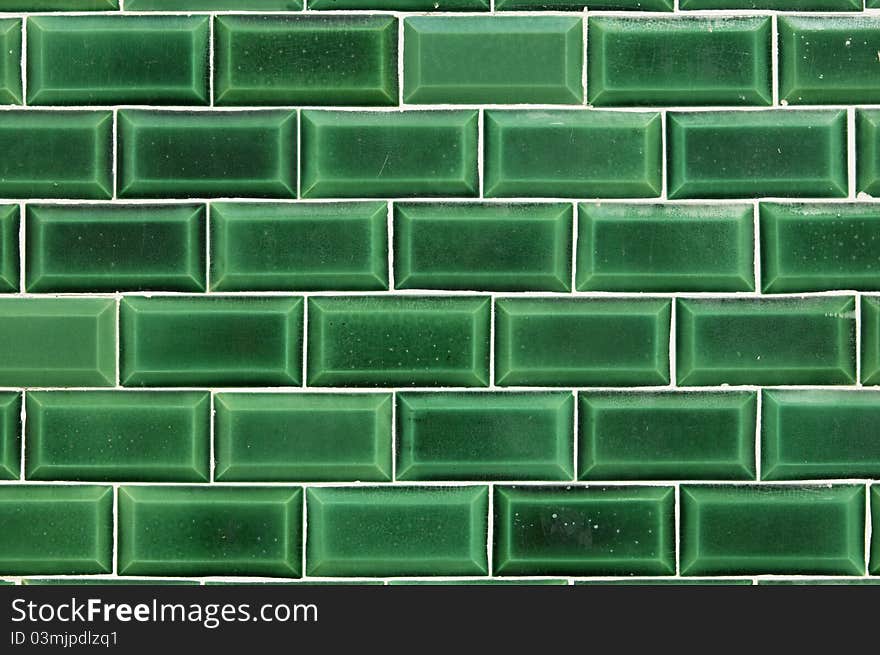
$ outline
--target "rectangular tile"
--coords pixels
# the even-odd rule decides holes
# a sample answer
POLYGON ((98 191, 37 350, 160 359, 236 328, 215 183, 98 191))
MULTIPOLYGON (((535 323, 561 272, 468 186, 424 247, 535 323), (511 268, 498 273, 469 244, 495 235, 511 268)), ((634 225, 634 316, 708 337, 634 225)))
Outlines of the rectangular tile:
POLYGON ((0 205, 0 293, 19 291, 20 264, 19 253, 19 217, 20 211, 18 205, 0 205))
POLYGON ((573 398, 570 392, 525 394, 515 393, 403 393, 398 395, 396 438, 398 446, 397 480, 570 480, 573 475, 573 398))
POLYGON ((308 310, 307 384, 312 386, 488 386, 490 300, 486 297, 364 297, 310 298, 308 310))
POLYGON ((671 301, 667 299, 504 299, 496 300, 495 317, 495 383, 502 386, 606 386, 661 385, 669 383, 669 332, 671 301))
POLYGON ((391 432, 392 398, 390 394, 288 394, 222 393, 215 396, 216 481, 390 481, 392 469, 391 432))
POLYGON ((681 10, 723 10, 736 9, 749 10, 753 9, 764 10, 795 11, 862 11, 862 0, 681 0, 679 6, 681 10))
POLYGON ((394 276, 396 289, 446 289, 524 291, 570 291, 573 210, 570 204, 545 204, 395 203, 394 208, 394 276))
POLYGON ((0 487, 0 550, 0 573, 9 575, 70 574, 96 574, 111 573, 113 566, 113 489, 108 486, 72 486, 12 485, 0 487))
POLYGON ((244 2, 240 0, 125 0, 125 9, 129 11, 229 11, 298 11, 303 9, 303 0, 248 0, 244 2))
POLYGON ((871 522, 873 529, 870 550, 869 572, 874 575, 880 574, 880 485, 874 484, 870 486, 871 500, 871 522))
POLYGON ((349 197, 476 196, 478 192, 477 151, 478 112, 472 111, 343 112, 341 111, 302 111, 301 138, 301 156, 302 162, 301 195, 306 198, 335 197, 349 197))
POLYGON ((154 585, 167 586, 172 585, 176 586, 183 585, 200 585, 197 580, 144 579, 136 578, 119 578, 95 577, 90 578, 23 579, 21 584, 28 585, 38 585, 42 586, 53 585, 61 585, 90 586, 94 585, 109 586, 154 585))
POLYGON ((880 140, 880 110, 856 109, 855 113, 856 121, 856 192, 876 196, 880 195, 880 149, 877 144, 880 140))
POLYGON ((222 112, 166 112, 125 109, 118 112, 118 195, 125 198, 200 197, 296 197, 296 112, 289 110, 222 112))
POLYGON ((868 385, 880 385, 880 297, 861 297, 861 383, 868 385))
POLYGON ((140 205, 28 205, 26 209, 26 255, 25 288, 30 292, 144 291, 205 291, 205 205, 140 205))
POLYGON ((659 113, 649 113, 560 110, 502 111, 490 110, 485 113, 485 196, 490 197, 656 197, 661 193, 661 119, 659 113))
POLYGON ((4 0, 3 11, 28 12, 67 11, 106 11, 119 9, 119 0, 4 0))
POLYGON ((669 487, 561 488, 498 487, 495 491, 494 556, 494 575, 671 575, 675 573, 674 489, 669 487))
POLYGON ((120 307, 121 358, 121 383, 128 386, 244 386, 299 385, 301 375, 303 302, 301 298, 125 298, 120 307))
POLYGON ((27 392, 26 460, 26 478, 33 480, 204 482, 209 480, 209 414, 210 400, 208 392, 123 392, 117 391, 77 392, 27 392))
POLYGON ((368 10, 372 9, 394 11, 422 11, 426 12, 435 11, 489 11, 490 5, 489 0, 312 0, 307 7, 311 10, 368 10))
POLYGON ((583 54, 583 26, 580 18, 551 16, 507 17, 474 17, 420 16, 404 19, 403 101, 407 103, 514 103, 581 104, 583 100, 582 76, 583 54))
POLYGON ((589 480, 671 480, 675 479, 740 480, 755 479, 756 396, 753 392, 703 393, 690 391, 665 393, 605 393, 581 392, 579 410, 578 477, 589 480))
POLYGON ((822 574, 863 575, 865 542, 865 489, 864 485, 810 486, 763 486, 703 487, 685 485, 681 489, 681 575, 822 574))
POLYGON ((820 110, 800 111, 768 110, 751 112, 731 111, 689 113, 670 113, 667 118, 667 134, 669 166, 668 194, 670 198, 724 198, 776 196, 781 197, 845 197, 847 193, 847 159, 846 112, 842 110, 820 110))
POLYGON ((578 242, 576 283, 578 291, 714 291, 754 291, 754 234, 753 205, 706 205, 581 203, 578 207, 578 242))
POLYGON ((341 290, 384 290, 388 288, 387 206, 385 202, 349 203, 256 204, 248 203, 215 203, 211 205, 211 291, 341 290))
POLYGON ((21 19, 1 19, 0 24, 0 104, 22 104, 21 54, 21 19))
POLYGON ((16 392, 0 392, 0 480, 16 480, 20 477, 21 445, 21 395, 16 392))
POLYGON ((302 545, 302 489, 298 487, 165 487, 120 487, 118 503, 118 571, 120 575, 226 575, 300 577, 302 545))
POLYGON ((536 0, 498 0, 495 4, 495 11, 539 11, 543 10, 572 11, 582 11, 585 7, 592 11, 611 10, 609 11, 624 10, 661 12, 673 12, 673 0, 536 0))
POLYGON ((434 487, 358 488, 308 488, 307 493, 308 531, 306 561, 307 575, 324 576, 486 575, 488 571, 487 554, 488 488, 484 486, 462 486, 449 488, 434 487))
POLYGON ((397 19, 389 16, 264 16, 217 16, 215 26, 215 103, 221 105, 396 105, 398 100, 397 59, 397 19))
POLYGON ((756 299, 678 299, 677 304, 677 380, 680 385, 750 384, 754 385, 855 384, 855 302, 853 297, 820 297, 816 298, 756 299))

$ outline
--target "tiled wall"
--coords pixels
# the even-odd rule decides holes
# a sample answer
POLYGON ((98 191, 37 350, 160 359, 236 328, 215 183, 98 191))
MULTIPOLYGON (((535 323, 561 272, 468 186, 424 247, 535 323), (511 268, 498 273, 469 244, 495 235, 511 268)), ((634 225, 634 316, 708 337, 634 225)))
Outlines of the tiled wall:
POLYGON ((589 7, 561 0, 348 0, 185 0, 0 0, 0 121, 0 501, 0 577, 16 582, 129 578, 211 582, 245 579, 411 581, 726 581, 880 581, 880 453, 880 205, 880 67, 880 14, 854 0, 608 0, 589 7))

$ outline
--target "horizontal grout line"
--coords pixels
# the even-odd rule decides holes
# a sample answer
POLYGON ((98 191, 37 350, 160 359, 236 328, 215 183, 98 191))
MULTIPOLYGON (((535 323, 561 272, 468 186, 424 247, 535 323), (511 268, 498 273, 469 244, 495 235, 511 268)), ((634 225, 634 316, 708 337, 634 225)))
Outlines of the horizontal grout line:
POLYGON ((841 385, 724 385, 691 386, 665 385, 643 386, 519 386, 459 387, 452 386, 360 387, 342 386, 338 387, 294 386, 261 387, 255 386, 246 387, 182 386, 167 385, 151 387, 129 386, 105 386, 101 387, 83 386, 52 387, 34 386, 0 386, 0 392, 124 392, 143 393, 201 391, 214 393, 345 394, 426 393, 498 393, 577 392, 581 394, 598 393, 660 393, 677 392, 688 393, 701 392, 716 393, 754 391, 853 391, 880 392, 880 386, 841 385))
POLYGON ((198 113, 211 114, 305 110, 317 112, 388 113, 450 111, 476 111, 482 109, 490 111, 554 111, 616 113, 696 113, 733 112, 737 113, 778 112, 843 111, 850 108, 870 110, 880 110, 880 104, 795 104, 756 106, 726 105, 598 106, 587 104, 498 103, 414 104, 405 103, 385 106, 371 105, 304 105, 300 104, 282 105, 186 105, 182 106, 138 104, 94 105, 0 105, 0 112, 94 112, 118 110, 148 111, 156 113, 198 113))
POLYGON ((190 10, 116 10, 78 11, 0 11, 0 17, 45 16, 83 17, 100 16, 190 16, 194 15, 241 16, 278 16, 282 17, 313 16, 363 16, 376 15, 402 17, 493 17, 497 18, 522 16, 531 17, 549 16, 579 18, 589 17, 661 18, 694 17, 722 18, 726 16, 771 16, 777 14, 788 16, 814 16, 855 17, 866 14, 873 15, 880 13, 880 8, 864 8, 850 11, 834 11, 799 9, 737 9, 733 8, 705 9, 680 9, 676 11, 606 10, 549 10, 545 9, 523 10, 441 11, 400 11, 381 9, 329 9, 251 10, 194 9, 190 10))
POLYGON ((19 299, 75 298, 116 299, 129 297, 194 299, 217 298, 269 298, 273 297, 296 298, 372 297, 379 298, 404 297, 478 297, 499 300, 536 299, 665 299, 673 300, 677 298, 697 299, 764 300, 770 301, 797 298, 845 297, 859 295, 880 295, 880 291, 834 290, 769 294, 758 291, 728 292, 699 292, 695 291, 677 292, 631 291, 575 291, 563 292, 541 291, 506 291, 418 289, 396 289, 380 291, 235 291, 184 292, 166 291, 82 292, 48 293, 14 292, 0 294, 0 302, 19 299))
POLYGON ((110 206, 139 205, 172 205, 201 203, 306 204, 386 203, 391 202, 397 204, 511 204, 515 203, 534 204, 565 203, 635 205, 649 204, 672 205, 749 205, 755 203, 805 204, 880 204, 880 199, 863 193, 855 198, 847 197, 836 198, 787 196, 741 197, 727 198, 663 199, 659 197, 641 198, 592 198, 524 196, 508 197, 397 197, 393 196, 375 197, 272 198, 256 197, 190 197, 154 199, 146 198, 117 198, 101 200, 86 199, 34 198, 0 198, 0 204, 50 205, 65 206, 69 205, 110 206))
POLYGON ((616 487, 671 487, 677 485, 755 487, 796 487, 800 486, 829 487, 836 485, 880 485, 880 478, 831 478, 825 479, 804 479, 779 481, 749 480, 678 479, 666 480, 568 480, 546 481, 493 479, 481 480, 412 481, 400 480, 383 482, 367 481, 312 481, 304 480, 282 481, 207 481, 201 482, 137 481, 115 480, 110 481, 32 480, 0 480, 0 487, 9 486, 105 486, 109 489, 114 486, 147 487, 180 487, 207 488, 226 487, 230 488, 259 487, 349 488, 368 489, 411 487, 441 488, 446 487, 475 487, 504 486, 572 489, 577 488, 616 487))

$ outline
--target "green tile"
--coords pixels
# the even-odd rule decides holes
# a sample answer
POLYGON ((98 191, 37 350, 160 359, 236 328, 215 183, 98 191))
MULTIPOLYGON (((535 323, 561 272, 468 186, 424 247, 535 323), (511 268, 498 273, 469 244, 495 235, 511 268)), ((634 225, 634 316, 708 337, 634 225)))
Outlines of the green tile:
POLYGON ((865 486, 751 486, 716 487, 682 486, 681 491, 681 575, 818 574, 863 575, 865 542, 865 486))
POLYGON ((392 469, 392 398, 390 394, 289 394, 223 393, 215 397, 215 438, 216 458, 215 479, 220 481, 390 481, 392 469))
POLYGON ((397 59, 397 20, 389 16, 264 16, 218 16, 215 25, 215 102, 219 105, 396 105, 398 100, 397 59))
POLYGON ((19 478, 20 472, 21 423, 21 395, 16 392, 0 392, 0 480, 14 480, 19 478))
POLYGON ((552 110, 537 110, 493 111, 485 112, 485 196, 490 197, 659 197, 661 190, 661 116, 657 113, 648 113, 552 110))
POLYGON ((583 26, 580 18, 552 16, 507 17, 483 16, 471 17, 421 16, 405 19, 404 27, 403 101, 409 103, 514 103, 582 104, 583 100, 582 74, 583 56, 583 26))
POLYGON ((325 581, 311 581, 295 580, 273 581, 249 581, 243 582, 216 580, 206 580, 203 585, 207 586, 293 586, 297 587, 342 586, 348 587, 353 586, 381 586, 386 583, 382 580, 344 580, 325 581))
POLYGON ((687 17, 642 19, 599 17, 590 17, 588 40, 588 99, 594 106, 649 105, 772 105, 771 78, 771 19, 766 17, 691 18, 687 17))
POLYGON ((626 10, 660 12, 673 12, 673 0, 599 0, 595 1, 591 0, 497 0, 494 6, 496 11, 541 11, 546 10, 579 11, 587 7, 590 11, 617 10, 626 10))
POLYGON ((125 0, 125 10, 132 11, 233 11, 239 12, 250 11, 298 11, 303 9, 303 0, 125 0))
POLYGON ((488 385, 490 301, 487 297, 364 297, 310 298, 308 310, 307 384, 313 386, 483 386, 488 385))
POLYGON ((750 392, 715 393, 687 392, 655 393, 582 393, 579 397, 578 475, 580 479, 599 480, 701 479, 706 480, 755 480, 756 396, 750 392))
POLYGON ((869 385, 880 385, 880 297, 862 297, 861 326, 861 383, 869 385))
POLYGON ((800 579, 786 580, 770 579, 757 581, 757 585, 804 585, 815 586, 838 585, 869 585, 880 584, 880 578, 875 579, 857 578, 850 579, 844 578, 831 579, 825 578, 817 579, 800 579))
MULTIPOLYGON (((3 10, 13 12, 68 11, 103 11, 119 9, 119 0, 3 0, 3 10)), ((132 2, 138 0, 128 0, 132 2)))
POLYGON ((395 11, 422 11, 426 12, 435 11, 488 11, 490 7, 490 0, 311 0, 308 5, 309 10, 368 10, 373 9, 395 11))
POLYGON ((501 575, 671 575, 675 573, 674 489, 670 487, 556 488, 500 487, 495 489, 494 556, 494 573, 501 575))
POLYGON ((617 586, 621 585, 632 586, 696 586, 700 585, 707 586, 722 586, 726 585, 745 586, 752 586, 752 581, 747 579, 680 578, 672 578, 660 579, 649 578, 643 579, 599 580, 595 581, 583 580, 574 581, 574 585, 590 585, 617 586))
POLYGON ((21 298, 0 298, 0 386, 113 386, 115 382, 116 364, 116 301, 107 299, 61 298, 43 299, 21 298))
POLYGON ((67 292, 159 290, 173 291, 205 291, 205 207, 201 205, 140 205, 28 205, 26 211, 26 288, 28 292, 67 292))
POLYGON ((518 299, 507 298, 497 300, 495 310, 495 383, 504 386, 607 386, 660 385, 669 384, 669 333, 671 301, 667 299, 518 299))
POLYGON ((456 203, 440 204, 420 203, 416 204, 396 203, 394 207, 395 287, 399 289, 446 289, 524 291, 570 291, 573 210, 570 204, 474 204, 456 203))
POLYGON ((161 112, 145 110, 120 110, 118 116, 118 195, 125 198, 199 197, 295 197, 296 191, 296 112, 289 110, 222 112, 161 112))
POLYGON ((113 529, 113 488, 100 486, 57 486, 18 485, 0 487, 0 555, 0 573, 9 575, 24 574, 93 574, 112 572, 113 529))
POLYGON ((875 575, 880 574, 880 484, 874 484, 870 486, 871 500, 871 514, 872 536, 870 548, 870 557, 869 570, 871 574, 875 575))
POLYGON ((0 198, 37 198, 108 199, 112 197, 112 151, 111 140, 113 117, 111 111, 2 111, 0 115, 0 152, 4 153, 0 161, 0 198))
POLYGON ((488 573, 487 553, 488 489, 484 486, 463 486, 448 488, 435 487, 357 488, 309 488, 307 492, 308 531, 306 561, 307 574, 311 576, 328 576, 484 575, 488 573))
POLYGON ((209 101, 208 82, 208 56, 209 18, 204 16, 55 16, 30 18, 27 23, 27 104, 41 105, 134 104, 207 105, 209 101))
POLYGON ((877 144, 880 140, 880 110, 872 110, 859 109, 855 110, 856 118, 856 191, 873 196, 880 195, 880 149, 877 144))
POLYGON ((670 113, 667 118, 667 136, 669 164, 668 194, 670 198, 727 198, 768 196, 791 197, 843 197, 847 195, 847 169, 846 114, 845 110, 809 111, 768 110, 764 111, 731 111, 684 113, 670 113))
MULTIPOLYGON (((862 11, 862 0, 680 0, 679 6, 680 10, 712 10, 747 9, 794 11, 862 11)), ((868 0, 869 7, 872 0, 868 0)))
POLYGON ((581 203, 578 207, 577 289, 581 291, 754 291, 754 210, 752 205, 705 205, 581 203))
POLYGON ((208 392, 126 392, 114 391, 52 392, 28 392, 26 399, 26 478, 33 480, 200 482, 209 481, 209 414, 210 400, 208 392))
POLYGON ((422 585, 442 586, 477 585, 525 586, 546 585, 568 585, 568 581, 564 579, 487 579, 439 580, 390 580, 388 585, 405 585, 409 586, 422 585))
POLYGON ((120 487, 118 503, 118 571, 120 575, 233 575, 299 577, 301 573, 302 533, 302 490, 298 487, 120 487))
POLYGON ((478 191, 477 154, 478 113, 474 111, 343 112, 335 111, 303 111, 301 129, 302 197, 345 197, 476 196, 478 191))
POLYGON ((301 376, 303 304, 302 298, 250 298, 127 298, 122 301, 120 311, 121 355, 121 382, 130 386, 236 386, 299 385, 301 376))
POLYGON ((21 19, 2 19, 0 23, 0 104, 22 104, 21 56, 21 19))
POLYGON ((398 449, 397 480, 570 480, 573 476, 573 398, 571 393, 403 393, 398 396, 396 439, 398 449))
POLYGON ((817 298, 755 299, 678 299, 676 311, 677 331, 677 380, 680 385, 754 384, 759 385, 828 384, 855 384, 855 303, 853 297, 821 297, 817 298))
POLYGON ((254 204, 250 203, 216 203, 211 205, 211 289, 216 291, 337 290, 384 290, 388 288, 387 237, 388 210, 385 202, 353 203, 254 204))
POLYGON ((0 293, 18 291, 19 287, 20 266, 19 255, 19 205, 0 205, 0 293))
POLYGON ((86 578, 26 579, 22 580, 22 584, 26 585, 53 586, 68 586, 72 585, 79 586, 129 586, 158 585, 165 586, 196 585, 200 582, 193 580, 182 580, 127 578, 97 578, 86 578))

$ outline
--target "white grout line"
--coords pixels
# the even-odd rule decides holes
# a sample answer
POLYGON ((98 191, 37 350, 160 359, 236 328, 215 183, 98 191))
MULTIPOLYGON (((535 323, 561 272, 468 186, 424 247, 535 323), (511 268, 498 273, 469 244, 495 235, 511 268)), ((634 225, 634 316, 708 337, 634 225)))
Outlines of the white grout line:
POLYGON ((27 392, 26 388, 20 390, 21 397, 20 420, 20 429, 21 433, 20 446, 20 468, 19 481, 25 481, 26 477, 26 445, 27 437, 26 433, 27 429, 26 400, 27 392))
POLYGON ((847 169, 848 191, 848 200, 852 201, 857 198, 857 172, 856 153, 857 149, 856 142, 856 133, 855 108, 851 107, 847 109, 847 169))
POLYGON ((309 297, 305 296, 302 301, 303 305, 302 343, 302 355, 301 385, 304 389, 307 385, 308 359, 307 360, 308 350, 308 340, 309 342, 308 325, 309 297))
POLYGON ((296 194, 297 198, 301 198, 302 194, 301 190, 302 170, 302 109, 297 109, 296 112, 297 116, 296 129, 296 194))
POLYGON ((865 544, 864 548, 865 552, 865 572, 870 575, 870 565, 872 541, 873 531, 871 505, 872 483, 866 483, 865 489, 866 493, 865 514, 865 544))
POLYGON ((660 145, 661 149, 661 185, 659 201, 664 203, 668 198, 668 166, 667 162, 668 158, 667 149, 667 111, 660 111, 661 125, 660 145))
POLYGON ((577 202, 572 202, 572 224, 571 247, 571 292, 577 291, 577 269, 579 230, 579 206, 577 202))
POLYGON ((398 91, 398 105, 403 107, 404 103, 404 23, 403 18, 398 18, 396 22, 397 26, 397 69, 398 91))
POLYGON ((577 481, 579 476, 579 450, 580 432, 579 397, 578 391, 574 390, 572 394, 573 398, 573 470, 573 481, 577 481))
POLYGON ((589 105, 588 92, 588 7, 584 7, 581 20, 582 26, 582 55, 581 60, 582 72, 581 81, 583 97, 582 105, 589 105))
POLYGON ((680 516, 681 500, 680 484, 676 483, 674 486, 674 532, 675 564, 675 576, 681 576, 681 571, 680 563, 681 561, 681 520, 680 516))
POLYGON ((394 223, 394 201, 388 201, 387 206, 387 263, 389 291, 393 291, 395 288, 394 265, 394 256, 395 238, 393 225, 394 223))
POLYGON ((761 482, 762 474, 762 435, 763 419, 762 415, 763 409, 763 391, 756 391, 756 415, 755 438, 754 442, 755 446, 755 462, 756 480, 761 482))
POLYGON ((23 202, 19 202, 19 233, 18 237, 19 255, 19 286, 17 295, 25 292, 26 286, 26 204, 23 202))
POLYGON ((669 371, 670 387, 677 387, 677 365, 676 356, 677 342, 676 338, 677 332, 676 324, 677 304, 676 298, 672 296, 670 306, 669 344, 668 348, 669 352, 668 364, 669 362, 669 371))
POLYGON ((862 323, 861 319, 862 307, 862 294, 856 294, 855 299, 854 317, 855 323, 855 365, 856 385, 862 387, 861 369, 862 349, 862 323))
POLYGON ((215 401, 215 392, 209 392, 209 482, 215 482, 216 457, 215 442, 216 438, 215 429, 216 414, 215 401))
POLYGON ((118 547, 118 540, 120 529, 118 513, 119 484, 113 484, 112 526, 112 572, 114 576, 118 575, 118 562, 119 558, 118 547))
POLYGON ((755 293, 761 294, 762 289, 762 280, 761 261, 762 251, 760 245, 760 208, 759 203, 755 200, 753 208, 753 242, 754 246, 753 257, 754 283, 755 293))
POLYGON ((404 488, 483 487, 488 485, 542 488, 571 489, 653 487, 663 487, 672 488, 679 485, 779 488, 792 488, 805 487, 824 488, 870 484, 879 481, 867 478, 804 479, 780 481, 734 480, 706 478, 683 480, 677 479, 627 480, 567 480, 539 481, 516 479, 419 481, 373 482, 351 481, 321 481, 297 480, 278 482, 252 481, 237 482, 139 481, 120 479, 112 482, 60 480, 55 481, 29 480, 0 480, 0 486, 110 486, 114 484, 135 487, 238 488, 290 488, 297 487, 326 488, 359 488, 363 489, 404 488))
POLYGON ((771 56, 770 60, 771 90, 772 106, 776 107, 780 105, 778 82, 779 78, 778 51, 778 30, 777 15, 774 13, 771 17, 771 56))
POLYGON ((28 104, 27 99, 27 17, 23 16, 21 20, 22 29, 21 36, 21 67, 22 89, 22 103, 25 107, 28 104))
POLYGON ((118 170, 118 152, 119 148, 118 143, 118 110, 114 108, 112 112, 111 155, 111 170, 112 192, 112 198, 117 200, 119 191, 118 170))
POLYGON ((205 292, 208 293, 211 291, 210 266, 211 262, 211 215, 212 203, 206 203, 205 208, 205 265, 205 292))
POLYGON ((391 412, 391 462, 391 482, 397 481, 398 440, 397 427, 397 412, 398 394, 392 391, 391 396, 392 403, 391 412))
POLYGON ((115 385, 117 388, 121 388, 121 366, 120 361, 122 348, 121 335, 121 298, 117 298, 115 302, 115 385))
POLYGON ((209 98, 209 107, 215 106, 215 90, 214 86, 215 72, 215 52, 214 48, 215 40, 215 15, 212 14, 208 16, 209 27, 208 48, 208 76, 209 98))
POLYGON ((492 576, 494 572, 493 569, 494 564, 493 559, 494 543, 494 507, 495 485, 490 483, 489 488, 487 527, 487 555, 488 575, 492 576))
POLYGON ((306 578, 307 574, 307 559, 308 525, 307 498, 307 489, 303 487, 302 494, 302 522, 301 527, 302 533, 300 541, 302 550, 301 555, 301 575, 306 578))
POLYGON ((477 157, 478 193, 480 199, 484 198, 484 191, 485 169, 484 159, 485 139, 485 114, 483 109, 478 109, 477 157))
POLYGON ((493 294, 490 303, 489 345, 489 386, 494 388, 496 383, 495 378, 496 324, 496 298, 493 294))

